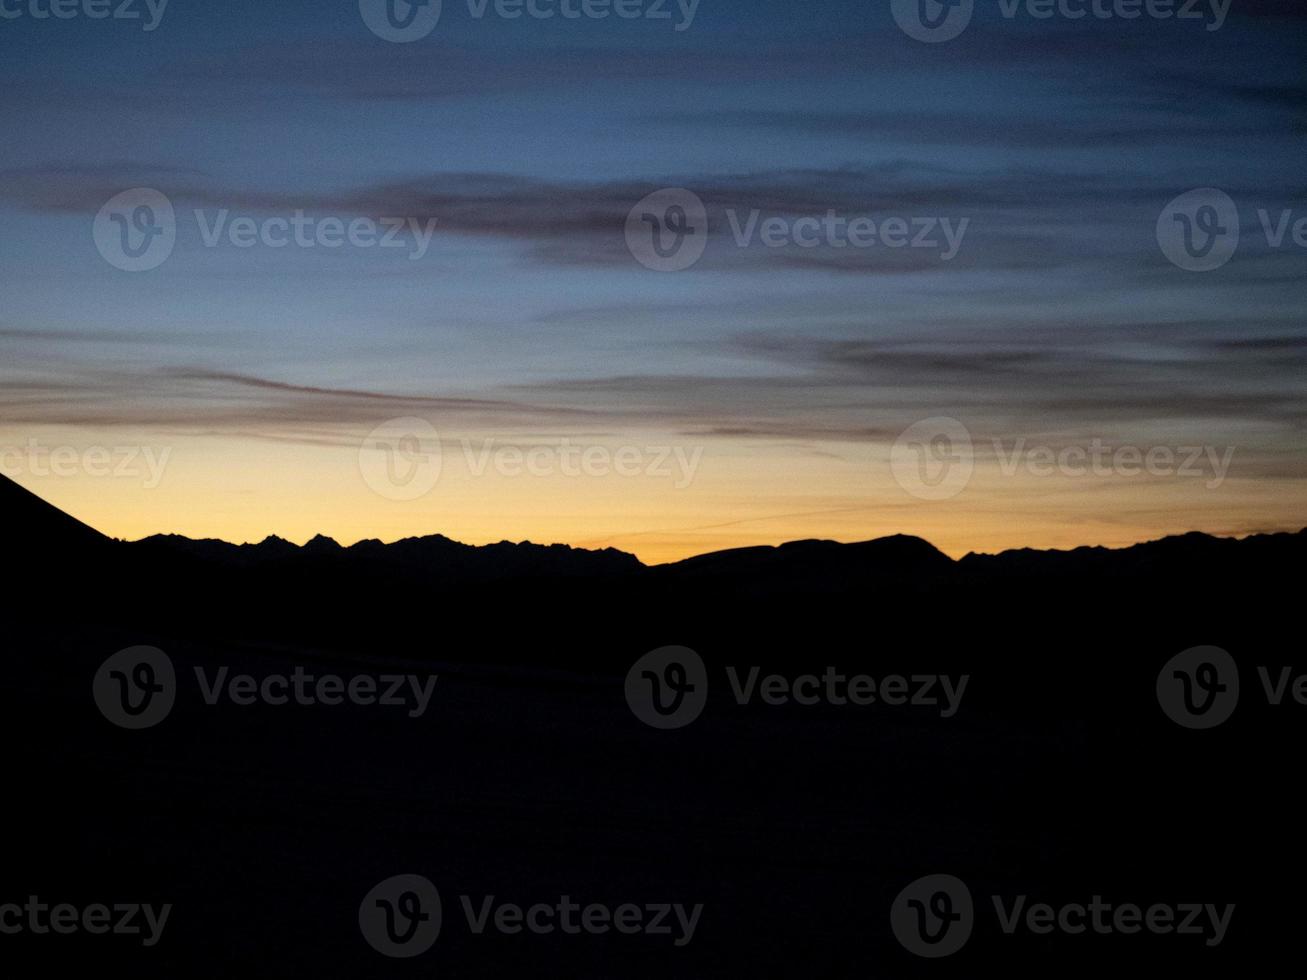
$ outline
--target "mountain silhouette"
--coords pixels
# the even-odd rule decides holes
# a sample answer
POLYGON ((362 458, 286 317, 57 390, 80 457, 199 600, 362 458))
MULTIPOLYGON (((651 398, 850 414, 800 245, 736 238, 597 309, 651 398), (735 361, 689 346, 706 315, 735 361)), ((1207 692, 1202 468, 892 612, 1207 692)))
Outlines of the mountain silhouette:
POLYGON ((959 876, 985 909, 992 894, 1239 902, 1231 939, 1217 951, 1170 935, 1078 936, 1046 946, 980 927, 962 955, 1012 974, 1100 975, 1128 959, 1193 976, 1227 975, 1268 940, 1296 929, 1296 902, 1254 902, 1249 867, 1281 868, 1299 826, 1296 773, 1303 715, 1297 705, 1269 706, 1259 695, 1259 665, 1273 678, 1297 657, 1283 640, 1297 610, 1307 531, 1230 539, 1190 533, 1119 549, 1021 550, 952 559, 922 539, 900 535, 848 544, 820 540, 726 550, 652 567, 621 551, 506 542, 473 547, 439 535, 344 545, 320 535, 300 546, 275 536, 247 545, 161 534, 134 543, 109 539, 8 481, 0 481, 0 508, 17 537, 5 638, 11 752, 5 774, 14 806, 4 901, 170 901, 177 910, 158 948, 100 937, 0 936, 2 952, 87 973, 121 963, 127 976, 380 976, 376 954, 352 928, 363 895, 396 873, 427 874, 445 895, 447 927, 429 966, 457 976, 613 976, 776 976, 784 974, 935 976, 894 940, 887 911, 906 882, 941 871, 959 876), (460 919, 463 894, 511 896, 513 901, 703 902, 705 924, 691 947, 619 934, 474 937, 460 919), (1187 731, 1166 718, 1156 692, 1172 657, 1213 644, 1238 661, 1244 693, 1233 718, 1218 731, 1187 731), (655 730, 631 710, 629 681, 650 653, 667 648, 693 650, 708 677, 702 717, 681 730, 655 730), (147 730, 123 729, 97 706, 94 683, 111 659, 146 648, 170 659, 177 697, 166 718, 147 730), (349 678, 438 677, 424 715, 370 701, 276 699, 276 681, 300 673, 349 678), (868 677, 885 697, 871 705, 797 699, 800 677, 868 677), (969 682, 956 714, 917 700, 927 679, 934 693, 969 682))
POLYGON ((0 513, 6 517, 7 538, 11 546, 38 554, 45 553, 52 549, 69 550, 93 548, 107 544, 110 540, 97 531, 47 502, 6 477, 0 476, 0 513))
POLYGON ((1307 530, 1261 534, 1238 539, 1191 532, 1121 548, 1081 547, 1069 550, 1021 549, 951 558, 921 538, 899 534, 851 544, 818 539, 724 550, 652 567, 615 548, 592 550, 563 545, 505 541, 474 547, 439 534, 402 539, 388 544, 372 538, 346 546, 320 534, 301 546, 274 535, 252 545, 163 533, 132 542, 111 539, 7 479, 0 476, 0 505, 19 545, 40 556, 55 553, 110 560, 164 572, 176 568, 192 574, 263 573, 351 583, 365 580, 459 588, 538 581, 586 580, 656 588, 724 590, 744 594, 838 594, 872 587, 912 593, 947 586, 981 587, 1022 582, 1042 589, 1060 580, 1187 580, 1196 575, 1245 574, 1301 561, 1307 551, 1307 530))

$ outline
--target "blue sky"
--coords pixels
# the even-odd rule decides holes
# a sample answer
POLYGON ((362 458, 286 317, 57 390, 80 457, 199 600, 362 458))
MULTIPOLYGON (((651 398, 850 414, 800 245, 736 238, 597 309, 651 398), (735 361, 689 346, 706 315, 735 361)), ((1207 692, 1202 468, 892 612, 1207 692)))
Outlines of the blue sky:
MULTIPOLYGON (((1235 0, 1219 31, 1202 21, 1004 17, 998 2, 982 3, 958 39, 925 45, 898 29, 885 3, 702 0, 686 31, 670 20, 478 18, 448 0, 430 37, 400 45, 373 36, 354 3, 171 0, 153 32, 137 21, 33 18, 26 0, 6 2, 24 15, 0 22, 0 123, 11 137, 0 146, 0 422, 12 439, 44 427, 153 430, 166 441, 205 438, 348 443, 388 413, 365 396, 396 398, 395 411, 435 412, 441 432, 501 432, 505 438, 608 437, 652 425, 674 438, 706 440, 732 458, 792 453, 794 473, 773 487, 775 514, 803 509, 814 489, 796 475, 813 455, 843 454, 853 466, 913 420, 959 417, 980 440, 1034 434, 1056 445, 1096 437, 1147 444, 1185 439, 1243 448, 1236 472, 1268 493, 1227 499, 1187 523, 1247 531, 1285 522, 1302 479, 1305 249, 1267 243, 1256 213, 1307 215, 1301 153, 1307 127, 1301 6, 1235 0), (957 257, 915 248, 736 247, 728 218, 755 211, 787 220, 829 213, 968 222, 957 257), (430 248, 416 261, 404 250, 206 246, 195 211, 264 220, 294 214, 436 221, 430 248), (622 234, 627 213, 647 192, 684 186, 704 200, 711 225, 704 259, 683 273, 653 273, 631 258, 622 234), (1210 274, 1177 269, 1157 247, 1157 216, 1183 191, 1217 187, 1237 202, 1243 231, 1235 259, 1210 274), (101 204, 137 186, 158 189, 178 211, 177 248, 157 270, 126 274, 101 258, 90 231, 101 204)), ((1088 519, 1151 529, 1169 504, 1140 501, 1124 487, 1088 519)), ((725 516, 733 503, 703 500, 703 514, 725 516)), ((599 523, 617 534, 621 501, 599 523)))

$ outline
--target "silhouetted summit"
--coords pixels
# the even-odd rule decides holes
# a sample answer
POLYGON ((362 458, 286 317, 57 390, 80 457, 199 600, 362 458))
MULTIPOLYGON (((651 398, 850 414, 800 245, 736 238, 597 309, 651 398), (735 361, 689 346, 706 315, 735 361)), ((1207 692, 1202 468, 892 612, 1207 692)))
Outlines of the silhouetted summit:
POLYGON ((1122 548, 1082 547, 1064 551, 1023 549, 1006 551, 995 555, 969 554, 958 562, 959 569, 969 578, 1033 578, 1041 580, 1109 576, 1120 578, 1154 578, 1158 576, 1228 575, 1270 572, 1275 563, 1292 555, 1300 557, 1307 546, 1307 528, 1301 531, 1254 535, 1241 539, 1217 537, 1199 532, 1191 532, 1122 548))
POLYGON ((287 572, 316 574, 328 572, 346 576, 365 572, 390 578, 409 578, 415 581, 470 584, 531 577, 619 576, 644 568, 635 556, 613 549, 594 551, 559 544, 549 545, 504 542, 479 546, 468 545, 437 535, 407 538, 388 544, 370 538, 345 547, 329 537, 318 535, 301 547, 274 536, 259 543, 238 545, 212 540, 195 541, 178 535, 161 535, 119 545, 152 560, 200 561, 216 566, 232 568, 278 567, 287 572))
POLYGON ((631 597, 704 600, 706 596, 832 596, 856 594, 925 594, 950 587, 974 590, 1021 587, 1025 594, 1074 584, 1080 587, 1127 583, 1169 589, 1204 577, 1216 581, 1268 577, 1282 580, 1297 575, 1307 548, 1307 531, 1264 534, 1236 540, 1194 532, 1121 548, 1083 547, 1065 551, 1014 550, 992 555, 969 554, 956 562, 921 538, 900 534, 851 544, 819 539, 726 550, 650 568, 625 551, 505 541, 474 547, 437 534, 384 543, 370 538, 345 547, 320 533, 301 547, 274 535, 252 545, 164 534, 133 542, 113 541, 10 481, 0 477, 0 500, 12 537, 33 561, 73 562, 108 579, 106 587, 125 576, 165 591, 202 587, 222 594, 284 588, 290 582, 297 593, 363 595, 380 588, 405 591, 439 588, 456 591, 512 584, 535 590, 565 582, 582 582, 631 597))
POLYGON ((655 569, 656 574, 675 580, 720 586, 732 586, 749 591, 797 590, 806 592, 840 590, 856 585, 866 587, 910 580, 926 586, 953 572, 954 561, 929 543, 917 537, 896 535, 863 542, 846 544, 827 540, 804 540, 773 546, 750 547, 707 554, 655 569))
POLYGON ((329 554, 335 553, 340 551, 342 547, 338 542, 331 538, 321 534, 318 534, 303 546, 304 551, 308 553, 329 554))
POLYGON ((32 549, 43 552, 53 549, 73 549, 106 545, 110 541, 104 535, 53 506, 6 477, 0 476, 0 511, 5 519, 7 543, 20 549, 32 549))

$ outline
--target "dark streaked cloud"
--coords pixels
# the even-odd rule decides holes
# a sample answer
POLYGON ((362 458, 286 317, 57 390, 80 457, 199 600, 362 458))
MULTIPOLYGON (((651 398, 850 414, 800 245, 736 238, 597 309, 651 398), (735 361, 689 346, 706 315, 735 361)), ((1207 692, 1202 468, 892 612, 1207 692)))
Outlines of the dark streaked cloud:
MULTIPOLYGON (((779 132, 821 138, 898 141, 927 146, 984 146, 1011 149, 1100 149, 1172 144, 1177 141, 1197 143, 1227 138, 1264 139, 1268 132, 1265 120, 1241 118, 1223 120, 1173 111, 1113 113, 1101 101, 1092 109, 1077 113, 1076 126, 1068 126, 1066 119, 1019 114, 968 114, 964 112, 922 111, 821 112, 741 109, 657 114, 647 118, 652 125, 676 129, 688 126, 722 130, 733 128, 779 132)), ((1286 87, 1242 87, 1241 96, 1251 103, 1274 108, 1303 109, 1303 93, 1286 87)))
MULTIPOLYGON (((755 213, 761 218, 835 215, 843 223, 862 216, 948 222, 959 231, 964 220, 973 245, 959 249, 954 266, 960 268, 1020 269, 1126 258, 1146 248, 1151 266, 1161 261, 1150 247, 1151 221, 1177 188, 1167 177, 1081 172, 1073 180, 1054 170, 964 170, 904 159, 834 168, 788 169, 734 174, 666 175, 657 179, 580 182, 487 173, 446 173, 339 189, 269 189, 234 184, 185 170, 114 163, 87 168, 65 163, 0 171, 0 203, 35 213, 94 215, 103 203, 127 187, 153 186, 167 194, 185 217, 189 209, 285 217, 299 211, 316 216, 399 218, 434 225, 436 236, 480 236, 522 243, 537 260, 551 264, 631 266, 623 232, 629 210, 648 193, 666 186, 688 187, 703 199, 708 210, 710 243, 704 266, 711 269, 772 262, 798 269, 864 272, 909 272, 940 268, 945 232, 937 225, 931 235, 941 248, 841 248, 824 241, 816 248, 763 249, 755 238, 744 248, 735 241, 755 213), (1074 234, 1092 226, 1096 235, 1074 234), (1120 231, 1103 235, 1114 223, 1120 231)), ((1256 200, 1261 188, 1230 180, 1224 189, 1240 198, 1256 200)))

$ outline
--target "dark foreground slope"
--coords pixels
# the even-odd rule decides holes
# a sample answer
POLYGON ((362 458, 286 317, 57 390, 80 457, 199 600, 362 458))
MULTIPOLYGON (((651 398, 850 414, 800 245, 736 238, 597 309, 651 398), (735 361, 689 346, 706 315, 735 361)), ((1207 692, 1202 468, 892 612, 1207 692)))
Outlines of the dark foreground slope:
POLYGON ((1297 941, 1298 759, 1307 707, 1266 702, 1256 668, 1301 670, 1298 604, 1306 534, 1229 541, 1193 535, 1121 550, 948 558, 918 539, 897 538, 857 545, 803 542, 648 568, 621 554, 501 546, 482 552, 439 539, 341 549, 321 540, 303 549, 275 541, 248 548, 160 539, 134 544, 83 539, 9 554, 7 819, 11 828, 0 902, 171 903, 173 912, 157 946, 119 935, 0 935, 7 977, 123 965, 136 977, 716 977, 851 976, 1099 975, 1107 966, 1158 967, 1211 977, 1262 964, 1297 941), (1228 932, 1219 946, 1193 935, 1003 932, 991 900, 1236 905, 1228 932), (704 906, 691 942, 678 946, 675 935, 475 931, 463 909, 494 902, 704 906), (426 708, 205 700, 204 678, 249 674, 257 683, 301 671, 342 676, 439 675, 426 708), (957 711, 926 704, 738 703, 732 682, 757 674, 867 674, 874 678, 968 677, 957 711), (890 929, 889 909, 905 884, 934 872, 965 880, 976 902, 975 932, 961 952, 936 962, 909 954, 890 929), (1156 680, 1170 657, 1202 643, 1224 647, 1240 667, 1240 704, 1225 724, 1205 732, 1181 728, 1160 710, 1156 680), (376 883, 409 872, 431 879, 443 898, 443 928, 431 949, 408 960, 384 957, 362 938, 358 908, 376 883), (672 643, 693 648, 706 664, 707 706, 684 728, 660 731, 638 720, 623 691, 628 669, 647 652, 672 643), (110 654, 143 643, 165 652, 178 675, 173 709, 154 726, 132 731, 107 720, 92 695, 93 680, 110 654))
POLYGON ((13 557, 55 553, 78 554, 109 542, 100 533, 53 506, 6 477, 0 476, 0 513, 5 519, 5 538, 7 549, 13 557))

